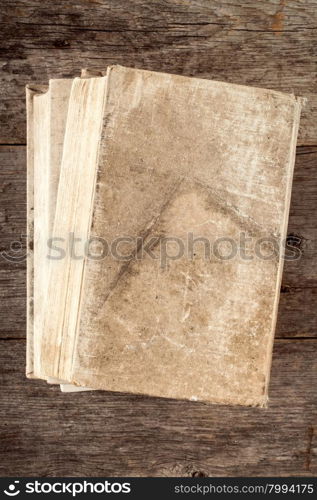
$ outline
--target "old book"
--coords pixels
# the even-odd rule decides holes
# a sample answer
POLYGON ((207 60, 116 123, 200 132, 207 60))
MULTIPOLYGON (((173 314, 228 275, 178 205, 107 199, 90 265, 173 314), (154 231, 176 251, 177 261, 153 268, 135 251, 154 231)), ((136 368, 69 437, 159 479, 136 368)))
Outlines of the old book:
POLYGON ((27 230, 28 238, 27 287, 27 360, 26 373, 29 378, 43 378, 40 365, 40 358, 41 342, 45 312, 45 302, 48 279, 48 268, 49 262, 47 258, 48 250, 47 244, 52 232, 55 213, 56 200, 68 104, 72 81, 68 79, 52 79, 48 86, 38 85, 29 85, 26 89, 27 113, 27 216, 28 226, 27 230))
POLYGON ((87 387, 146 394, 155 396, 201 400, 217 403, 266 406, 272 350, 283 262, 283 242, 286 232, 301 101, 293 96, 268 90, 113 66, 108 69, 106 78, 74 79, 70 98, 53 234, 56 240, 55 257, 50 266, 42 359, 44 375, 87 387))
MULTIPOLYGON (((55 212, 57 192, 68 106, 68 102, 72 83, 72 79, 51 79, 48 85, 38 85, 34 84, 26 86, 27 122, 27 177, 28 185, 27 196, 28 250, 27 283, 27 354, 26 373, 28 378, 46 378, 49 384, 60 384, 63 392, 72 392, 87 389, 62 383, 59 379, 44 377, 41 371, 40 361, 42 344, 43 320, 45 313, 45 303, 48 278, 48 240, 51 236, 55 212)), ((88 70, 82 70, 82 77, 97 76, 88 70)))

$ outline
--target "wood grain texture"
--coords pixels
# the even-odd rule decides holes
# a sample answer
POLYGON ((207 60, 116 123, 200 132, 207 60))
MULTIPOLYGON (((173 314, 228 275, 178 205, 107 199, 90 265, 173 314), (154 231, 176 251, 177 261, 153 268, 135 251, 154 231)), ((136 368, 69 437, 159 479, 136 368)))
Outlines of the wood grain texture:
POLYGON ((12 147, 0 146, 0 333, 0 337, 25 337, 26 321, 26 269, 25 254, 26 232, 26 168, 25 147, 12 147))
POLYGON ((2 370, 0 416, 1 455, 0 470, 1 475, 80 476, 136 475, 145 476, 192 476, 196 471, 210 476, 245 475, 288 475, 311 476, 317 473, 316 448, 316 424, 317 344, 313 341, 288 341, 277 341, 274 352, 269 409, 228 407, 103 392, 62 394, 57 387, 47 386, 44 382, 25 380, 24 371, 25 341, 2 341, 0 352, 2 370))
MULTIPOLYGON (((311 147, 304 148, 299 147, 297 153, 288 233, 290 244, 294 245, 299 259, 285 262, 276 337, 317 337, 316 303, 317 285, 317 184, 315 171, 317 167, 317 148, 311 147)), ((0 277, 1 290, 0 323, 0 338, 25 337, 25 241, 26 179, 25 146, 0 146, 0 177, 1 211, 0 228, 1 240, 0 277), (13 242, 16 242, 16 251, 9 250, 13 242), (4 258, 4 253, 11 257, 10 261, 4 258)))
POLYGON ((25 121, 24 88, 28 82, 47 83, 48 78, 71 77, 79 74, 81 67, 105 69, 107 65, 115 63, 123 65, 245 84, 291 92, 308 98, 307 107, 303 110, 298 144, 317 144, 317 80, 316 31, 317 17, 316 0, 286 2, 282 0, 269 0, 265 2, 249 0, 239 3, 229 0, 218 2, 211 0, 116 0, 76 0, 72 2, 33 0, 3 0, 1 4, 2 13, 0 35, 1 45, 1 84, 2 94, 0 118, 4 125, 1 130, 0 143, 25 143, 25 121))
MULTIPOLYGON (((25 263, 23 257, 26 201, 25 196, 25 146, 8 147, 0 146, 0 223, 1 251, 9 252, 11 241, 21 242, 22 250, 16 249, 16 262, 9 262, 0 256, 0 375, 1 379, 0 404, 0 471, 2 475, 85 476, 120 475, 173 475, 190 476, 199 473, 207 475, 316 475, 316 340, 306 339, 276 341, 271 382, 271 402, 268 410, 210 406, 201 404, 107 393, 61 394, 56 387, 25 379, 25 263)), ((316 0, 269 0, 265 2, 250 0, 244 2, 203 0, 76 0, 72 2, 36 0, 3 0, 1 4, 0 57, 1 69, 0 144, 25 144, 25 84, 31 82, 46 83, 49 77, 74 77, 84 67, 103 68, 113 63, 247 84, 294 92, 309 99, 302 116, 299 143, 306 146, 317 144, 316 50, 316 0)), ((317 147, 300 147, 297 151, 294 185, 289 225, 289 242, 301 250, 301 259, 285 263, 276 337, 316 337, 316 317, 317 147)))

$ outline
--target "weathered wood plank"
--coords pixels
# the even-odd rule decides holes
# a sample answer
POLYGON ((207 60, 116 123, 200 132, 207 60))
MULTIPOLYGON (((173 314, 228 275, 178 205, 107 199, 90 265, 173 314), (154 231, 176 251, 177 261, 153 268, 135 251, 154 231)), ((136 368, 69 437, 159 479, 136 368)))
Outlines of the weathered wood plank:
POLYGON ((26 264, 25 260, 26 226, 26 169, 25 146, 18 146, 12 147, 0 146, 0 337, 25 337, 26 319, 26 264))
POLYGON ((61 394, 57 387, 47 386, 44 382, 26 380, 24 376, 24 341, 1 341, 0 360, 2 370, 0 416, 1 460, 0 469, 1 475, 80 476, 113 476, 124 475, 149 476, 170 475, 191 476, 197 471, 209 475, 233 476, 246 475, 288 475, 311 476, 317 473, 316 446, 317 402, 317 341, 278 341, 275 346, 269 409, 212 406, 204 404, 103 392, 61 394))
MULTIPOLYGON (((317 304, 317 287, 308 288, 294 287, 288 287, 283 284, 281 291, 278 313, 278 318, 275 338, 292 337, 317 337, 317 316, 316 312, 317 304)), ((287 280, 287 274, 284 279, 287 280)))
POLYGON ((292 194, 288 230, 289 243, 298 248, 300 258, 293 260, 289 260, 285 261, 283 278, 283 285, 294 287, 300 286, 305 287, 315 287, 317 283, 317 179, 316 175, 317 169, 317 147, 312 148, 298 148, 297 151, 292 194))
POLYGON ((0 197, 1 201, 0 212, 0 224, 1 244, 0 251, 8 250, 8 244, 12 242, 12 238, 19 236, 19 241, 21 238, 21 233, 25 233, 26 229, 26 170, 25 147, 12 147, 0 146, 0 197))
MULTIPOLYGON (((107 393, 64 394, 40 381, 27 381, 24 377, 25 342, 8 339, 25 336, 25 260, 10 262, 0 257, 0 339, 0 362, 1 366, 0 441, 1 452, 0 473, 4 475, 82 476, 121 475, 174 475, 189 476, 199 472, 211 475, 316 475, 316 341, 276 341, 271 384, 271 402, 268 410, 219 407, 201 404, 107 393)), ((10 144, 25 143, 25 119, 24 86, 31 81, 46 83, 50 77, 74 77, 81 67, 102 68, 114 63, 272 88, 306 96, 310 98, 303 112, 299 137, 299 144, 317 145, 316 44, 316 0, 286 2, 282 0, 236 2, 232 0, 149 0, 84 0, 44 2, 40 0, 3 0, 1 4, 0 32, 1 92, 0 115, 1 124, 0 142, 10 144)), ((316 336, 317 192, 316 174, 317 148, 298 148, 289 228, 290 240, 303 252, 299 260, 285 263, 277 333, 279 337, 316 336)), ((25 147, 0 147, 0 248, 7 253, 13 240, 24 243, 25 221, 25 147)))
POLYGON ((26 334, 26 273, 25 269, 16 269, 13 265, 13 269, 0 269, 0 338, 14 337, 15 338, 24 338, 26 334))
MULTIPOLYGON (((289 227, 290 242, 300 247, 301 256, 298 260, 285 262, 276 337, 317 336, 316 298, 317 288, 317 184, 315 172, 317 167, 317 147, 297 148, 295 173, 289 227)), ((0 218, 1 251, 0 262, 0 337, 25 337, 25 258, 25 221, 26 206, 25 191, 26 185, 25 146, 0 146, 0 197, 1 201, 0 218), (15 252, 9 251, 12 241, 22 245, 22 249, 15 252), (14 262, 4 259, 3 252, 17 258, 14 262)))
POLYGON ((282 0, 269 0, 265 2, 250 0, 239 3, 229 0, 219 2, 207 0, 194 1, 184 0, 116 0, 85 0, 44 2, 40 0, 3 0, 0 36, 2 65, 1 80, 2 97, 0 109, 0 118, 3 125, 0 137, 2 143, 25 143, 25 122, 24 85, 32 81, 45 84, 50 77, 78 76, 81 67, 103 68, 114 63, 154 70, 190 75, 264 87, 290 92, 307 97, 309 102, 303 111, 298 144, 317 144, 317 88, 316 69, 317 15, 316 0, 286 2, 282 0))

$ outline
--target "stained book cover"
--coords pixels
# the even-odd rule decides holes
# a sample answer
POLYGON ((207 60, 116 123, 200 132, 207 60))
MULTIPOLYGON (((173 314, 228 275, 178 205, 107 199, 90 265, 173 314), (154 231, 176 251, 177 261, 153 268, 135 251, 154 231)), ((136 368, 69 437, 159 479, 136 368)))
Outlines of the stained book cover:
MULTIPOLYGON (((62 318, 48 317, 44 334, 46 347, 43 358, 46 374, 86 387, 229 404, 266 406, 273 343, 283 263, 283 241, 286 235, 297 134, 301 102, 293 96, 269 90, 114 66, 109 68, 106 79, 90 79, 84 84, 74 83, 71 94, 74 117, 72 123, 67 122, 62 169, 63 184, 75 186, 77 200, 84 191, 89 201, 88 231, 82 235, 99 248, 79 261, 68 258, 51 263, 49 295, 52 304, 60 299, 62 318), (98 143, 86 145, 76 156, 76 172, 69 174, 67 159, 74 139, 70 127, 76 127, 76 106, 82 108, 85 102, 96 107, 96 113, 78 133, 94 128, 93 138, 98 134, 98 143), (65 276, 61 299, 61 275, 65 276)), ((54 231, 55 236, 64 236, 78 226, 79 220, 64 191, 59 192, 54 231)))

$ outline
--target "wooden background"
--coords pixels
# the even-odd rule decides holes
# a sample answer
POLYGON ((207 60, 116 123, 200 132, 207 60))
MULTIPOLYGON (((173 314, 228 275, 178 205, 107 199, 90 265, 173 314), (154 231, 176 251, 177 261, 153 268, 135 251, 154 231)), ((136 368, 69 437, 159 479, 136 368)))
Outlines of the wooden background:
POLYGON ((1 439, 0 475, 59 476, 177 475, 184 476, 211 475, 290 475, 311 476, 317 473, 316 403, 317 381, 317 331, 316 308, 317 286, 317 135, 316 51, 317 0, 248 0, 241 2, 233 0, 74 0, 1 0, 1 46, 0 219, 1 252, 0 263, 1 303, 0 307, 1 383, 0 427, 1 439), (72 77, 78 75, 82 67, 105 69, 111 63, 253 85, 291 92, 308 98, 300 129, 289 228, 289 242, 299 248, 302 258, 285 264, 270 390, 270 405, 268 410, 217 406, 102 392, 64 394, 40 381, 26 381, 25 376, 25 262, 16 242, 14 249, 19 260, 12 264, 4 259, 3 252, 9 252, 13 240, 24 245, 26 203, 25 124, 24 86, 31 82, 46 83, 50 77, 72 77))

